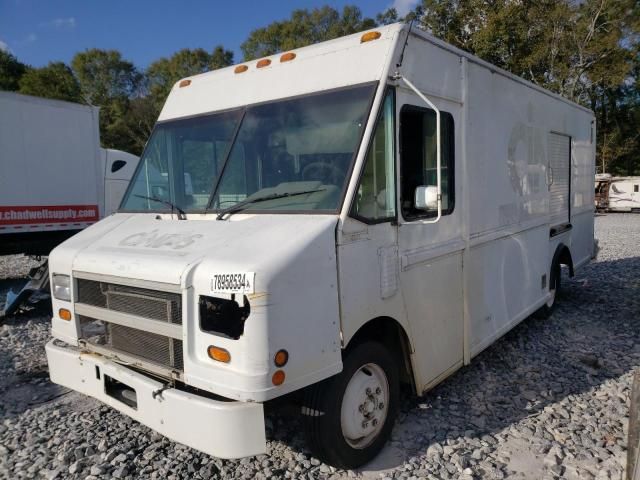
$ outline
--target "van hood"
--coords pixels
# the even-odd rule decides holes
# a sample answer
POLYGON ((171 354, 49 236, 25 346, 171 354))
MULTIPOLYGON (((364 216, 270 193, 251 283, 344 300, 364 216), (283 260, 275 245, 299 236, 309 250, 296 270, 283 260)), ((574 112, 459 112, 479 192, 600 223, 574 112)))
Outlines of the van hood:
POLYGON ((115 214, 86 229, 59 246, 52 254, 51 262, 57 272, 72 271, 174 284, 187 288, 191 285, 193 268, 203 263, 219 272, 259 272, 275 262, 274 268, 282 268, 287 258, 298 258, 308 248, 332 249, 324 253, 329 257, 334 257, 336 215, 235 215, 226 220, 217 221, 214 214, 204 219, 182 221, 168 218, 157 219, 155 214, 115 214))

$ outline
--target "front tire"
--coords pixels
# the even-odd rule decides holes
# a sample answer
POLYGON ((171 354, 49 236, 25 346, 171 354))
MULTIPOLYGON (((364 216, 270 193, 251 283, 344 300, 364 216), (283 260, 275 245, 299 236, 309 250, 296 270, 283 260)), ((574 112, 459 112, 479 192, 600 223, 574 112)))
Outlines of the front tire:
POLYGON ((351 469, 361 466, 374 458, 383 447, 390 435, 395 419, 399 397, 399 376, 397 363, 394 356, 379 342, 367 341, 357 345, 347 353, 341 373, 310 388, 307 394, 303 411, 305 427, 309 445, 314 455, 326 463, 339 468, 351 469))

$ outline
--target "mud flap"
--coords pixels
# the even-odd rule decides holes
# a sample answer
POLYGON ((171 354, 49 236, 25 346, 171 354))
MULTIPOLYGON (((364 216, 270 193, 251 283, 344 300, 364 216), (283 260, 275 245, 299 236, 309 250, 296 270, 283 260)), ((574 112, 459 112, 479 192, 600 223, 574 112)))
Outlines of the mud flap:
POLYGON ((7 294, 4 309, 0 314, 0 322, 5 317, 14 314, 31 296, 35 292, 47 289, 49 285, 48 261, 46 260, 40 266, 32 269, 29 274, 29 280, 23 288, 16 295, 11 289, 7 294))

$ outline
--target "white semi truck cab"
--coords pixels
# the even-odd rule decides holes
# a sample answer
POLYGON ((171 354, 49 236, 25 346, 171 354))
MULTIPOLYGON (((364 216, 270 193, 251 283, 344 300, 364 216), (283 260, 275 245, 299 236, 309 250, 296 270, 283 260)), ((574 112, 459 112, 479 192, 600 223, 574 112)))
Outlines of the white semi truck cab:
POLYGON ((409 383, 419 394, 437 384, 534 311, 551 312, 560 283, 560 267, 577 268, 591 258, 593 239, 593 113, 423 34, 398 24, 180 80, 169 96, 117 213, 76 235, 54 250, 49 259, 54 309, 52 340, 46 348, 52 380, 98 399, 175 440, 217 457, 233 458, 266 452, 263 403, 294 391, 303 393, 301 409, 313 453, 330 464, 351 468, 370 460, 383 447, 393 425, 401 381, 409 383))

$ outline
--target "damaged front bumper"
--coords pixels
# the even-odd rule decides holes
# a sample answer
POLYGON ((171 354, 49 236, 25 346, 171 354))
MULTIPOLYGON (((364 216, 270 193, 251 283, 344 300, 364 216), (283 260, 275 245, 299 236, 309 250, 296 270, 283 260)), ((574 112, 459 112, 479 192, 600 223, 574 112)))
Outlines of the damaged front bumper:
POLYGON ((172 388, 166 389, 162 383, 96 354, 85 352, 52 339, 46 346, 51 381, 97 399, 171 439, 213 456, 223 458, 237 458, 265 453, 266 447, 263 406, 259 403, 215 400, 172 388))

